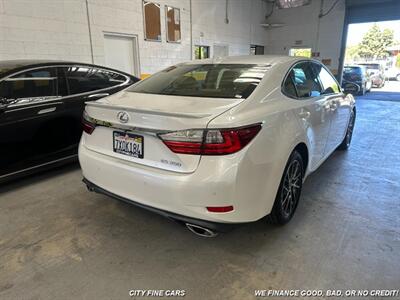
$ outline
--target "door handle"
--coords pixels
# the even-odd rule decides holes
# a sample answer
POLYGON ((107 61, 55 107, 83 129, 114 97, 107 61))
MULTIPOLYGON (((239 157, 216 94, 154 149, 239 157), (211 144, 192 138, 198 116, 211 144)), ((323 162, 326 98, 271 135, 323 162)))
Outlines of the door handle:
POLYGON ((53 112, 56 110, 56 107, 51 107, 49 108, 44 109, 40 110, 39 110, 37 114, 44 114, 48 113, 53 112))
POLYGON ((108 93, 99 93, 95 94, 92 94, 87 97, 87 98, 91 99, 96 98, 100 98, 105 97, 111 95, 108 93))

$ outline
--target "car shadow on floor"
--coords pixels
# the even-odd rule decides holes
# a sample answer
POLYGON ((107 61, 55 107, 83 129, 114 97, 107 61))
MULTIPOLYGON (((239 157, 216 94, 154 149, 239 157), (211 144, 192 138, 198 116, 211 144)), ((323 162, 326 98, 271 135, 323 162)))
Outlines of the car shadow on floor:
POLYGON ((80 169, 79 162, 70 163, 50 169, 39 171, 36 173, 20 177, 20 178, 13 179, 0 184, 0 194, 14 190, 31 185, 38 184, 43 181, 43 182, 49 179, 57 176, 61 176, 66 173, 80 169))

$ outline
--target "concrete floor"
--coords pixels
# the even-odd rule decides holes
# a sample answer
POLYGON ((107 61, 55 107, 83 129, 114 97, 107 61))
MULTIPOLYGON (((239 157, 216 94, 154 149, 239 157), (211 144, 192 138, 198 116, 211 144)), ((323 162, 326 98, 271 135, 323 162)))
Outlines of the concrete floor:
POLYGON ((173 222, 148 212, 94 193, 89 193, 83 185, 79 168, 71 166, 0 187, 0 299, 128 299, 128 291, 132 289, 186 289, 186 299, 254 299, 254 289, 399 289, 400 278, 400 102, 386 101, 359 100, 358 115, 352 147, 348 152, 337 152, 314 174, 306 182, 297 213, 291 223, 284 227, 277 228, 262 221, 242 227, 213 239, 199 238, 173 222))

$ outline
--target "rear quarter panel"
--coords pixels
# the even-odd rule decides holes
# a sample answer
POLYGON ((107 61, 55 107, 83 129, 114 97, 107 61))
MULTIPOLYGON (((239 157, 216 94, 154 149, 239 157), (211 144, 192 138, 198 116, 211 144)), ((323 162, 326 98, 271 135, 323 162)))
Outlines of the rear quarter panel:
POLYGON ((243 149, 243 154, 237 164, 235 191, 237 202, 247 202, 252 204, 240 209, 249 215, 256 215, 258 219, 270 213, 273 206, 285 165, 292 151, 299 142, 306 142, 305 135, 300 129, 299 124, 294 115, 293 101, 282 95, 280 84, 283 76, 281 71, 281 77, 269 79, 277 84, 268 89, 268 85, 261 87, 261 97, 260 92, 240 104, 234 108, 211 121, 208 128, 226 128, 243 126, 262 122, 262 129, 250 144, 243 149))

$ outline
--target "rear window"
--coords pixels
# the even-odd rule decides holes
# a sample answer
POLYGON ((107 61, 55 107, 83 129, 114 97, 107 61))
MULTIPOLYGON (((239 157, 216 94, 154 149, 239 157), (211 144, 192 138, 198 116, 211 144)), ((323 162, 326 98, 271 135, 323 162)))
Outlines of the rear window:
POLYGON ((247 98, 254 90, 260 82, 266 72, 270 67, 270 65, 242 64, 183 64, 170 67, 153 75, 147 79, 139 82, 127 90, 132 92, 167 95, 191 96, 200 97, 223 98, 247 98))
POLYGON ((362 65, 368 69, 369 71, 369 69, 378 70, 380 69, 380 65, 378 64, 360 64, 362 65))
POLYGON ((127 80, 126 76, 113 72, 93 67, 83 66, 73 66, 65 68, 67 80, 69 85, 70 94, 77 94, 84 93, 92 91, 104 89, 123 84, 127 80))
POLYGON ((353 74, 362 75, 362 69, 359 67, 345 67, 344 70, 344 74, 353 74))

